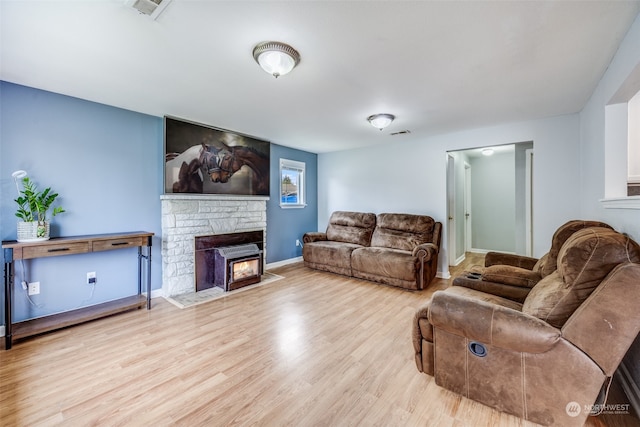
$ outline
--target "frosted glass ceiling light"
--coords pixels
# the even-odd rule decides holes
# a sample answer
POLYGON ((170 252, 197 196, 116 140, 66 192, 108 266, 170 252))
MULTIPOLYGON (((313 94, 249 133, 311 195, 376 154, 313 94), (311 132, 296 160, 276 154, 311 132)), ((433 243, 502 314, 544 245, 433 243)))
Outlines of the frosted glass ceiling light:
POLYGON ((494 150, 491 148, 485 148, 481 150, 481 153, 485 156, 490 156, 494 154, 494 150))
POLYGON ((283 43, 272 41, 268 41, 257 44, 253 51, 253 56, 257 63, 268 73, 277 78, 290 72, 300 61, 300 55, 295 49, 288 45, 283 43))
POLYGON ((381 130, 391 124, 395 117, 394 115, 388 114, 376 114, 368 117, 367 119, 371 124, 373 126, 381 130))

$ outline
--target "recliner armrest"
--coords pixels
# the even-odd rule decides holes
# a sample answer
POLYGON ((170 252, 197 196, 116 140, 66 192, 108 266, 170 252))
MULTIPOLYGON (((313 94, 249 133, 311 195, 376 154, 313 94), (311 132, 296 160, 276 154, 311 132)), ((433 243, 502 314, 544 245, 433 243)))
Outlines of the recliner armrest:
POLYGON ((507 265, 494 265, 485 268, 482 273, 482 280, 514 286, 518 287, 533 288, 542 278, 539 273, 523 268, 507 265))
POLYGON ((327 240, 327 236, 325 232, 308 232, 303 235, 303 243, 310 243, 316 241, 325 241, 327 240))
POLYGON ((431 243, 426 243, 416 246, 413 250, 412 255, 420 258, 423 262, 429 260, 438 254, 438 248, 435 244, 431 243))
POLYGON ((536 353, 542 353, 551 349, 561 339, 561 331, 539 319, 516 310, 466 296, 449 293, 445 291, 437 291, 433 295, 429 311, 429 321, 436 328, 483 343, 519 352, 536 353))
POLYGON ((538 259, 530 257, 523 256, 512 254, 501 253, 497 252, 488 252, 485 256, 485 268, 494 265, 508 265, 516 267, 523 268, 528 270, 532 270, 534 266, 538 261, 538 259))

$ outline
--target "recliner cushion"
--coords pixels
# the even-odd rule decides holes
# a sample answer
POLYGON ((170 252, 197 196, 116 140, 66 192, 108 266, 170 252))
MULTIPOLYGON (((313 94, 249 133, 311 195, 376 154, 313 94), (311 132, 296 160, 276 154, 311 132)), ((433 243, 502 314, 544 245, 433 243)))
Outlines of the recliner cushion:
POLYGON ((523 305, 523 312, 541 319, 560 329, 573 313, 589 296, 600 283, 617 265, 623 262, 640 262, 640 246, 626 236, 607 228, 595 227, 581 230, 573 234, 562 247, 558 255, 557 270, 544 278, 534 287, 527 297, 523 305))
POLYGON ((361 247, 360 245, 331 241, 319 241, 311 243, 305 244, 303 250, 304 259, 315 264, 319 264, 331 266, 351 271, 351 264, 350 260, 352 251, 361 247))
POLYGON ((371 238, 376 222, 376 216, 372 213, 349 212, 343 211, 336 211, 331 215, 327 229, 326 234, 328 240, 333 241, 356 244, 363 246, 370 246, 371 238))
POLYGON ((560 251, 565 242, 576 232, 591 227, 601 227, 611 229, 609 225, 605 223, 591 220, 587 221, 583 220, 571 220, 559 227, 553 235, 551 248, 547 254, 548 259, 541 264, 539 272, 543 278, 556 270, 558 257, 560 251))
POLYGON ((429 216, 423 215, 401 214, 382 213, 377 216, 376 226, 371 241, 371 247, 378 247, 389 248, 407 251, 412 251, 417 246, 424 243, 432 243, 435 224, 434 219, 429 216))
POLYGON ((386 277, 410 281, 416 281, 416 273, 419 268, 418 260, 410 252, 391 249, 386 249, 375 247, 359 248, 353 251, 351 255, 351 266, 355 276, 360 277, 356 272, 367 273, 382 277, 386 277))

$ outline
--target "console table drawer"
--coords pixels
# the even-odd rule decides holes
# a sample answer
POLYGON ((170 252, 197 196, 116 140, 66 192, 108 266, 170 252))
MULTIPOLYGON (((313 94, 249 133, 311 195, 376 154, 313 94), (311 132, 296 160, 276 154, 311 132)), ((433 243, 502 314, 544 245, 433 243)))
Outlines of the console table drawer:
POLYGON ((121 249, 131 247, 147 246, 146 238, 142 237, 121 237, 123 238, 118 238, 102 240, 97 240, 92 242, 92 251, 102 251, 116 249, 121 249))
POLYGON ((22 248, 22 259, 28 259, 44 257, 65 255, 91 252, 90 243, 85 241, 83 242, 72 242, 53 244, 49 244, 37 246, 26 246, 22 248))

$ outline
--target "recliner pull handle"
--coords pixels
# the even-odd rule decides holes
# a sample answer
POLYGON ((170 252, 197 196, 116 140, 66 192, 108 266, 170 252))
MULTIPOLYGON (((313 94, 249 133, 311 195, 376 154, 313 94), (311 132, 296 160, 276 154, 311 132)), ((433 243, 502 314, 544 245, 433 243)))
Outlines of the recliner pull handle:
POLYGON ((474 355, 478 357, 485 357, 487 354, 487 350, 484 344, 478 342, 472 341, 468 344, 468 348, 470 352, 474 355))

